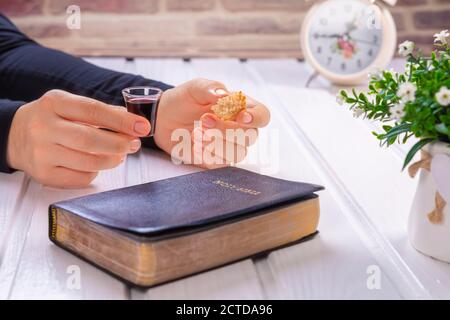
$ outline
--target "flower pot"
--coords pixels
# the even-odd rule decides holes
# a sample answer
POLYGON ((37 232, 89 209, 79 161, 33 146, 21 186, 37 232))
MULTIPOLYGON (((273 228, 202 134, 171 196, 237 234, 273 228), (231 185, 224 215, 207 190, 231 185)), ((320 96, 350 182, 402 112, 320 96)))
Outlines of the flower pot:
MULTIPOLYGON (((420 252, 431 257, 450 263, 450 203, 444 199, 448 196, 450 185, 450 177, 448 177, 450 170, 450 149, 446 143, 438 142, 424 146, 425 153, 422 153, 422 160, 415 169, 419 171, 420 177, 410 213, 408 227, 408 234, 411 244, 420 252), (444 161, 434 161, 438 159, 444 161)), ((415 176, 414 170, 410 166, 410 175, 415 176)))

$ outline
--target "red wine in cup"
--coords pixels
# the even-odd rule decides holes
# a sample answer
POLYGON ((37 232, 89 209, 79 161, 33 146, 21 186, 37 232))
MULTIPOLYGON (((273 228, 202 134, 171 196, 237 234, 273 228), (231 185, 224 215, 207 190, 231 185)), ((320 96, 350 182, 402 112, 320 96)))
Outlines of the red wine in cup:
POLYGON ((126 100, 127 111, 144 117, 148 119, 151 124, 151 131, 149 135, 153 135, 155 126, 156 111, 158 99, 145 97, 140 97, 136 98, 130 98, 126 100))

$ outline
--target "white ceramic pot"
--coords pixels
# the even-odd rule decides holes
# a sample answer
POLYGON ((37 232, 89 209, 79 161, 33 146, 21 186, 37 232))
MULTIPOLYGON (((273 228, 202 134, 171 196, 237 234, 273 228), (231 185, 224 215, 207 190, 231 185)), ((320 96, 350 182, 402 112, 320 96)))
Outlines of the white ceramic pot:
POLYGON ((424 169, 420 169, 420 174, 417 188, 410 213, 408 227, 408 235, 411 243, 416 249, 424 254, 443 261, 450 263, 450 201, 445 199, 448 195, 450 186, 450 149, 446 143, 438 142, 425 146, 424 151, 428 152, 431 157, 430 170, 424 169), (444 196, 440 198, 445 200, 446 204, 440 212, 442 218, 440 222, 433 221, 429 215, 436 207, 436 192, 444 196))

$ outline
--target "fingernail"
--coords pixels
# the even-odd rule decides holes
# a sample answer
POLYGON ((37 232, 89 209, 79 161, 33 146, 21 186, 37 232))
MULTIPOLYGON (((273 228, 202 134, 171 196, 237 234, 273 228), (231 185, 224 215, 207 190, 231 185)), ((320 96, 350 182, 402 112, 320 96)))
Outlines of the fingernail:
POLYGON ((132 140, 130 144, 130 150, 131 152, 135 152, 139 150, 141 146, 141 141, 138 139, 134 139, 136 140, 132 140))
POLYGON ((134 130, 137 134, 141 135, 145 135, 149 133, 150 129, 148 124, 144 122, 136 122, 134 126, 134 130))
POLYGON ((223 96, 228 94, 227 91, 222 88, 215 88, 217 89, 213 89, 212 92, 215 95, 219 96, 223 96))
POLYGON ((244 113, 242 117, 242 122, 248 124, 252 122, 253 118, 251 114, 247 112, 244 112, 244 113))
POLYGON ((249 108, 254 108, 256 105, 256 103, 252 98, 248 97, 246 99, 246 107, 249 108))
POLYGON ((214 119, 211 117, 205 117, 202 121, 203 126, 210 128, 211 128, 215 127, 216 123, 215 119, 214 119))

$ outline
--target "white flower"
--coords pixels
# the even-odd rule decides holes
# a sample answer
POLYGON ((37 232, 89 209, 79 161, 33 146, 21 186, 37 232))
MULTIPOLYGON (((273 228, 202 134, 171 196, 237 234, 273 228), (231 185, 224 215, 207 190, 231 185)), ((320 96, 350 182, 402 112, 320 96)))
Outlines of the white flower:
POLYGON ((446 38, 450 36, 450 32, 449 34, 448 30, 442 30, 441 32, 434 35, 435 41, 434 39, 435 44, 436 42, 440 42, 442 44, 447 44, 447 40, 446 38))
POLYGON ((358 107, 354 107, 352 110, 353 112, 353 116, 354 118, 358 118, 364 113, 364 109, 363 111, 362 109, 358 107))
POLYGON ((450 103, 450 89, 444 86, 440 88, 440 89, 436 94, 435 96, 438 103, 443 106, 448 106, 450 103))
POLYGON ((368 77, 371 81, 371 79, 378 80, 382 79, 383 75, 383 71, 380 69, 379 68, 375 68, 373 71, 368 74, 368 77))
POLYGON ((401 56, 405 57, 409 55, 413 52, 415 45, 412 41, 405 41, 399 45, 399 49, 398 51, 401 56))
POLYGON ((342 96, 341 96, 339 92, 336 96, 336 101, 339 105, 343 105, 344 104, 344 100, 342 96))
POLYGON ((415 99, 415 93, 417 89, 415 85, 413 83, 409 82, 404 82, 406 83, 401 84, 397 92, 397 96, 400 97, 403 102, 407 102, 412 101, 415 99))
POLYGON ((405 114, 404 109, 405 103, 403 102, 399 102, 401 103, 397 104, 390 108, 390 112, 391 114, 395 119, 400 120, 404 117, 405 114))

